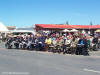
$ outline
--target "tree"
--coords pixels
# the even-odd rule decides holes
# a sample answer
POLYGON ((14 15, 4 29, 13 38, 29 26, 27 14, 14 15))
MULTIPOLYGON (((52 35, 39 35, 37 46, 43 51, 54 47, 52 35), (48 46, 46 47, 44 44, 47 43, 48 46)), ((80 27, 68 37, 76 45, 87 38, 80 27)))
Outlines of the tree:
POLYGON ((66 24, 69 25, 69 23, 70 22, 66 21, 66 24))
POLYGON ((93 24, 91 20, 90 24, 92 27, 93 24))

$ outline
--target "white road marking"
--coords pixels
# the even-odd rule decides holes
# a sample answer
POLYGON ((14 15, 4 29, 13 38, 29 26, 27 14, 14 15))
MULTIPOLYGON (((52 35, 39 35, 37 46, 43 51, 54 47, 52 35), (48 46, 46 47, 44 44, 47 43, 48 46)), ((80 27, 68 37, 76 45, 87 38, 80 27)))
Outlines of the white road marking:
POLYGON ((82 70, 90 72, 99 73, 100 75, 100 71, 93 70, 89 69, 84 69, 82 70))

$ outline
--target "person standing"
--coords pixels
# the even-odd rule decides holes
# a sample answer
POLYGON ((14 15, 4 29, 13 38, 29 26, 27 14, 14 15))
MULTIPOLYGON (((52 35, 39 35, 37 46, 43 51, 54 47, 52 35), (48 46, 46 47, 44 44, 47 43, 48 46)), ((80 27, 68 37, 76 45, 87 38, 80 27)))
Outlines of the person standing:
POLYGON ((99 50, 98 49, 98 37, 96 36, 94 36, 94 38, 92 42, 94 44, 93 49, 95 51, 99 50))
POLYGON ((71 52, 71 54, 75 54, 76 50, 77 44, 78 43, 75 36, 74 35, 70 46, 71 52))

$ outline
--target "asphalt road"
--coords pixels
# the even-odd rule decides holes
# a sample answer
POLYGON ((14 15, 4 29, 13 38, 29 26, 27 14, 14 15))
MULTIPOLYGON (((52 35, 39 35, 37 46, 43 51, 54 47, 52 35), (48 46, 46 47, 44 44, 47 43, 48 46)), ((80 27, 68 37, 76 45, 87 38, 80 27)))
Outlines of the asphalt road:
POLYGON ((4 45, 0 44, 0 75, 100 75, 100 57, 99 53, 100 53, 98 50, 98 54, 97 56, 94 52, 93 55, 91 52, 91 56, 86 56, 70 55, 56 54, 44 52, 29 51, 25 50, 21 50, 9 49, 9 50, 4 48, 4 45))

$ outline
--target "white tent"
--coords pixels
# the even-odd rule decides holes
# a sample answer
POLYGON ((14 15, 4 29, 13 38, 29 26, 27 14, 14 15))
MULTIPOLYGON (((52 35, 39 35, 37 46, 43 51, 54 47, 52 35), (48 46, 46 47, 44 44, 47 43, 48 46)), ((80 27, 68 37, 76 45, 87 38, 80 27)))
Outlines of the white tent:
POLYGON ((0 32, 8 32, 8 30, 6 26, 1 22, 0 23, 0 32))
POLYGON ((70 32, 68 31, 70 30, 66 29, 61 32, 70 32))
POLYGON ((94 32, 100 32, 100 29, 99 29, 94 32))
POLYGON ((71 29, 73 30, 70 30, 70 32, 77 32, 79 31, 75 29, 71 29))

